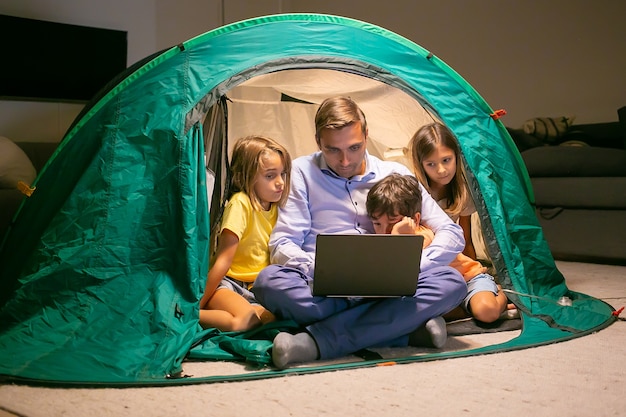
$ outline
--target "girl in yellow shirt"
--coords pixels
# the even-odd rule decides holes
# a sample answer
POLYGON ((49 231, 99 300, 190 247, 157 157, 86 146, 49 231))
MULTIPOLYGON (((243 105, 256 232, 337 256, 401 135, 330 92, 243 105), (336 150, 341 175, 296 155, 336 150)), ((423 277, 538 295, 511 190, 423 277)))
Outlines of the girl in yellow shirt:
POLYGON ((284 147, 272 139, 260 136, 249 136, 238 140, 234 146, 231 163, 231 195, 225 208, 218 238, 214 261, 209 271, 204 294, 200 302, 200 323, 203 328, 213 327, 223 331, 244 331, 274 320, 274 316, 254 300, 253 294, 249 291, 260 270, 269 265, 269 251, 268 246, 269 236, 277 220, 278 208, 283 206, 289 193, 291 162, 290 155, 284 147))

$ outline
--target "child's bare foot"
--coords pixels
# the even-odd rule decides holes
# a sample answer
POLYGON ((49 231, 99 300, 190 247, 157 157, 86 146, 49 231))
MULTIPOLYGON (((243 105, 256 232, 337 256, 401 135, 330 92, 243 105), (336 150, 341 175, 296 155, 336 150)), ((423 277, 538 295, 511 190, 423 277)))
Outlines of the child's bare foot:
POLYGON ((258 317, 262 324, 266 324, 271 322, 276 321, 276 317, 271 312, 267 310, 263 307, 259 305, 255 305, 254 307, 256 311, 258 317))
POLYGON ((508 302, 509 301, 502 289, 501 285, 497 284, 498 292, 498 297, 502 297, 506 300, 506 304, 504 304, 504 310, 501 312, 500 319, 520 319, 520 314, 515 304, 508 302))
POLYGON ((520 318, 520 314, 518 310, 515 305, 516 304, 510 303, 509 302, 506 306, 505 310, 501 313, 500 318, 501 319, 518 319, 520 318))

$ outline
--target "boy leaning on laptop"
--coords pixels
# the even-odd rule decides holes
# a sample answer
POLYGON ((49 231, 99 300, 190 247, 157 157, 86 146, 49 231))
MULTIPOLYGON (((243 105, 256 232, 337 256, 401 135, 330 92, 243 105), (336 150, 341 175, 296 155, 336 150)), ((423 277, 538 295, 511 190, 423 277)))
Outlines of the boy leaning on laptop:
MULTIPOLYGON (((393 173, 386 177, 373 186, 369 191, 366 202, 367 215, 372 219, 375 233, 380 234, 416 234, 424 236, 424 247, 428 246, 432 242, 434 234, 430 229, 420 223, 422 198, 418 180, 412 176, 393 173)), ((462 304, 466 313, 471 315, 477 320, 487 323, 494 322, 504 315, 508 318, 507 309, 515 306, 508 303, 507 297, 496 283, 494 277, 486 273, 487 267, 460 252, 450 265, 462 274, 468 286, 467 294, 462 304)))

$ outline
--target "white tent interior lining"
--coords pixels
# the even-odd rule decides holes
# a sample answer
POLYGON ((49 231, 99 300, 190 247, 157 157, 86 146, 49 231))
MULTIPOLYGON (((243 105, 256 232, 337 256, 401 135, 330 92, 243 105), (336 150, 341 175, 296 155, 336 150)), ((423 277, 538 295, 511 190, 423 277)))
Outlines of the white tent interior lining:
POLYGON ((401 152, 419 126, 439 120, 413 97, 397 88, 367 77, 338 70, 322 69, 292 69, 279 71, 254 77, 227 92, 229 100, 229 155, 237 138, 253 134, 260 134, 274 138, 285 146, 293 158, 316 151, 314 119, 319 104, 328 97, 339 95, 349 96, 357 102, 366 115, 369 131, 368 152, 383 159, 394 160, 408 164, 401 152), (284 95, 297 100, 283 100, 284 95))
MULTIPOLYGON (((400 89, 364 76, 339 70, 323 69, 289 69, 256 76, 238 85, 227 93, 229 100, 228 113, 229 156, 236 139, 249 135, 258 134, 271 137, 285 146, 293 158, 309 154, 318 150, 315 140, 314 118, 319 104, 326 98, 338 95, 349 96, 356 101, 365 114, 369 129, 368 152, 382 159, 397 161, 411 168, 411 164, 403 152, 413 134, 423 125, 441 120, 419 103, 415 98, 400 89), (283 96, 287 96, 296 100, 285 100, 283 96)), ((480 259, 489 259, 481 229, 479 216, 476 212, 472 217, 472 237, 480 259)))

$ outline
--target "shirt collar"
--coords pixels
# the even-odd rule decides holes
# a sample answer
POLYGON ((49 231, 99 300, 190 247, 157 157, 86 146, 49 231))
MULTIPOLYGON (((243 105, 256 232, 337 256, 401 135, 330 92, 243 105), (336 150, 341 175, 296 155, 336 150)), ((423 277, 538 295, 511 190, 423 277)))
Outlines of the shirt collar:
POLYGON ((320 169, 324 174, 340 179, 354 181, 366 181, 370 179, 375 177, 375 173, 372 167, 372 161, 368 152, 365 152, 365 164, 366 162, 364 173, 363 175, 356 175, 349 179, 344 178, 339 176, 329 168, 321 151, 317 152, 318 165, 320 169))

